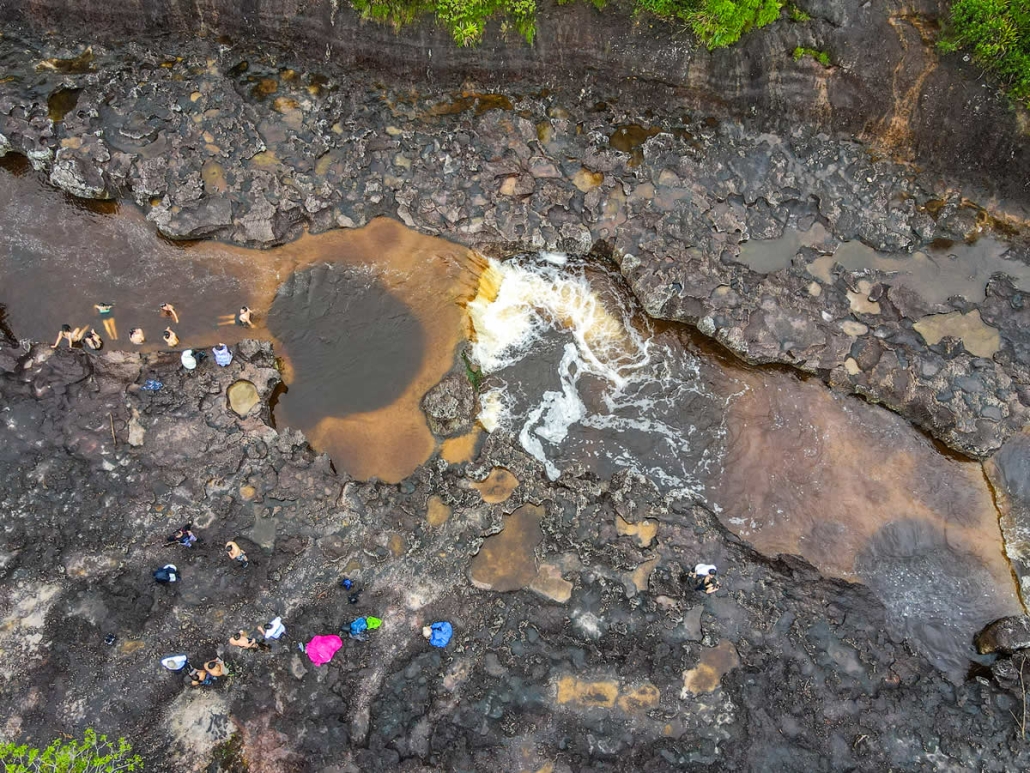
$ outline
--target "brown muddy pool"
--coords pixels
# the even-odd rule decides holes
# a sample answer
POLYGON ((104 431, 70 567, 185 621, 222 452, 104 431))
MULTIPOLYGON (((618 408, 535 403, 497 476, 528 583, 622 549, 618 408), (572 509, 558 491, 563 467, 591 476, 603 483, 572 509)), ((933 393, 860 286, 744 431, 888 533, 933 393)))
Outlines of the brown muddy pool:
POLYGON ((309 235, 277 249, 261 251, 210 242, 176 243, 158 237, 153 226, 133 206, 78 201, 45 185, 36 174, 15 159, 0 169, 0 305, 6 308, 8 325, 18 338, 53 341, 62 324, 96 327, 108 348, 155 350, 166 348, 161 336, 167 325, 180 337, 179 349, 237 342, 248 336, 275 340, 288 388, 274 408, 277 426, 302 429, 317 448, 328 452, 336 465, 357 477, 399 482, 433 454, 438 444, 425 423, 418 401, 451 368, 464 331, 463 302, 475 291, 479 270, 476 257, 466 249, 440 239, 421 236, 390 220, 379 219, 358 230, 309 235), (255 327, 250 331, 233 323, 236 310, 245 305, 254 310, 255 327), (113 302, 113 339, 94 306, 113 302), (138 348, 127 341, 130 329, 143 328, 147 342, 138 348), (171 302, 180 317, 177 324, 160 314, 159 306, 171 302))

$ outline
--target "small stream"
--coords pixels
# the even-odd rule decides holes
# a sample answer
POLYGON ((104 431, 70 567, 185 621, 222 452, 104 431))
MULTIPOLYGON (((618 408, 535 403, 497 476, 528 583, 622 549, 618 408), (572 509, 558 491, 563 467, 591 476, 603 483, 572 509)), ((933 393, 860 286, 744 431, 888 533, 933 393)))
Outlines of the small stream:
POLYGON ((883 602, 896 629, 910 636, 938 667, 960 680, 974 656, 971 636, 989 620, 1022 611, 981 466, 940 453, 932 442, 892 413, 783 371, 747 368, 696 344, 684 327, 650 323, 614 273, 560 254, 525 255, 503 263, 486 261, 462 247, 415 233, 385 218, 357 230, 308 235, 278 249, 259 251, 206 242, 177 244, 158 238, 141 213, 129 205, 84 205, 50 188, 15 158, 0 168, 0 294, 10 328, 21 338, 52 341, 61 324, 101 326, 94 303, 113 302, 119 338, 105 340, 107 348, 161 349, 161 302, 176 305, 181 349, 262 336, 276 343, 289 389, 274 409, 277 426, 299 428, 343 470, 357 477, 398 482, 437 453, 453 462, 475 455, 474 437, 443 444, 429 432, 418 405, 422 395, 453 367, 459 343, 470 338, 473 357, 486 375, 479 422, 488 430, 512 433, 551 477, 588 473, 604 478, 625 467, 642 472, 662 488, 710 506, 729 528, 766 554, 801 554, 827 576, 866 583, 883 602), (233 324, 232 316, 242 304, 256 310, 252 331, 233 324), (126 334, 133 326, 145 329, 148 343, 134 348, 126 334))

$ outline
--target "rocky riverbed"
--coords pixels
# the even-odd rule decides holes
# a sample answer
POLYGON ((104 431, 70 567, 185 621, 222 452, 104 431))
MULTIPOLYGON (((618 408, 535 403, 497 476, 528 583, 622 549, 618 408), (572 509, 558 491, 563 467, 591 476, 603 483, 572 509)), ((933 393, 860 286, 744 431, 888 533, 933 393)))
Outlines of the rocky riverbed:
POLYGON ((954 685, 891 631, 882 605, 862 586, 825 578, 797 558, 766 558, 732 537, 706 509, 662 496, 645 480, 621 473, 608 482, 572 476, 552 485, 503 434, 491 436, 475 464, 428 464, 399 486, 357 482, 338 474, 295 433, 272 430, 264 402, 240 417, 226 401, 227 387, 245 378, 266 400, 278 377, 267 345, 243 342, 232 366, 186 373, 167 355, 2 349, 4 523, 2 647, 8 661, 2 698, 5 735, 42 740, 86 724, 130 736, 152 770, 348 771, 359 770, 691 770, 1011 770, 1028 762, 1012 716, 1019 699, 978 678, 954 685), (313 635, 335 631, 361 613, 386 620, 367 642, 350 641, 328 666, 316 668, 294 647, 313 635), (157 665, 158 658, 181 651, 200 661, 221 652, 232 674, 213 688, 193 689, 157 665), (228 633, 278 616, 284 617, 288 635, 270 652, 247 652, 226 646, 228 633), (720 565, 724 588, 713 596, 696 592, 683 575, 702 556, 720 565), (432 650, 418 631, 437 618, 452 621, 457 633, 447 650, 432 650), (165 546, 163 537, 190 520, 201 541, 192 549, 165 546), (180 583, 154 585, 149 571, 170 560, 180 567, 180 583), (251 557, 246 570, 224 557, 221 543, 233 538, 251 557), (336 583, 345 574, 365 588, 356 606, 336 583), (506 469, 507 485, 476 486, 506 469), (164 382, 157 392, 140 389, 147 378, 164 382))
MULTIPOLYGON (((0 352, 4 539, 0 561, 0 648, 15 665, 4 675, 2 735, 39 741, 89 725, 130 736, 153 770, 789 770, 1011 770, 1027 766, 1019 683, 979 668, 958 681, 936 669, 896 622, 906 605, 881 602, 906 588, 828 579, 800 558, 759 554, 703 504, 624 471, 607 478, 576 468, 554 481, 505 431, 491 434, 468 462, 441 454, 396 484, 352 479, 293 431, 271 426, 270 400, 281 375, 267 343, 242 341, 232 367, 185 373, 171 354, 59 351, 11 339, 0 352), (361 613, 385 620, 368 642, 349 641, 330 665, 315 669, 295 644, 334 631, 361 613), (212 690, 191 690, 156 661, 179 650, 199 660, 223 653, 232 675, 212 690), (270 652, 229 651, 227 635, 283 615, 289 635, 270 652), (719 564, 724 588, 712 597, 697 593, 684 575, 702 558, 719 564), (458 633, 448 650, 432 650, 418 632, 437 618, 452 621, 458 633), (163 537, 191 520, 201 540, 193 550, 166 547, 163 537), (183 580, 171 587, 153 585, 149 572, 172 558, 183 580), (234 538, 252 559, 242 570, 222 554, 234 538), (353 575, 365 589, 355 606, 336 582, 353 575), (247 410, 226 395, 238 381, 257 402, 247 410)), ((654 80, 642 85, 607 76, 575 83, 404 80, 214 35, 119 42, 49 38, 12 26, 0 39, 0 153, 23 157, 54 186, 82 199, 134 201, 162 236, 179 241, 212 238, 260 249, 385 215, 499 257, 537 249, 582 254, 619 272, 649 316, 691 324, 751 363, 786 365, 890 408, 963 455, 986 461, 1014 571, 1027 582, 1026 416, 1030 398, 1026 244, 1019 185, 1001 179, 1002 202, 957 158, 951 175, 880 156, 840 124, 849 113, 829 99, 827 120, 760 122, 654 80)), ((474 405, 457 398, 429 426, 469 426, 474 405)), ((868 555, 867 575, 898 557, 888 547, 868 555)), ((461 366, 442 395, 468 395, 461 366)))

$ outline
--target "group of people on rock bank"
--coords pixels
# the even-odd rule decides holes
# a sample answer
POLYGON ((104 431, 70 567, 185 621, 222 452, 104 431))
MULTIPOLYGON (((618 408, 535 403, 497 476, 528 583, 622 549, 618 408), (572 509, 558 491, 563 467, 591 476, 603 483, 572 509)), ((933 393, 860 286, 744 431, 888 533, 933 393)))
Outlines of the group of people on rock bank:
MULTIPOLYGON (((81 346, 92 351, 98 351, 104 347, 104 340, 94 328, 88 325, 73 327, 68 324, 63 324, 51 348, 55 349, 65 340, 69 347, 81 346)), ((113 316, 114 302, 95 303, 94 307, 102 320, 105 333, 110 340, 118 340, 118 333, 116 321, 113 316)), ((248 328, 253 327, 253 311, 244 305, 235 315, 224 315, 220 324, 235 324, 248 328)), ((188 370, 195 369, 199 360, 203 359, 203 352, 186 349, 182 355, 182 364, 188 370)), ((213 350, 218 365, 226 366, 232 361, 232 355, 225 343, 219 343, 213 350)), ((172 319, 174 324, 178 324, 179 320, 178 312, 171 303, 162 303, 158 309, 161 316, 172 319)), ((170 325, 165 328, 162 337, 166 345, 171 348, 177 347, 180 342, 179 336, 170 325)), ((128 337, 131 343, 138 346, 143 345, 147 339, 144 329, 137 327, 130 330, 128 337)))
MULTIPOLYGON (((215 685, 219 679, 230 674, 229 666, 218 656, 204 662, 201 667, 195 667, 184 653, 164 657, 160 664, 170 671, 185 673, 189 678, 189 684, 194 687, 215 685)), ((266 651, 278 651, 277 644, 287 631, 282 617, 278 616, 255 630, 240 629, 228 639, 229 645, 243 650, 266 651)), ((327 664, 343 645, 342 636, 334 634, 313 636, 306 644, 298 642, 297 648, 306 654, 315 665, 327 664)), ((369 615, 363 615, 340 627, 340 634, 346 634, 352 639, 363 642, 368 641, 370 633, 378 629, 383 623, 382 619, 369 615)), ((423 635, 433 647, 445 648, 452 638, 453 628, 449 622, 439 621, 423 628, 423 635)), ((199 540, 191 523, 187 523, 167 538, 166 544, 193 548, 199 540)), ((164 585, 181 581, 180 572, 174 564, 168 563, 153 572, 155 581, 164 585)), ((244 570, 250 565, 247 555, 235 541, 227 541, 224 547, 226 555, 244 570)), ((351 578, 343 578, 338 584, 348 594, 347 599, 350 604, 358 604, 362 590, 351 578)), ((107 641, 111 645, 116 638, 109 634, 107 641)))

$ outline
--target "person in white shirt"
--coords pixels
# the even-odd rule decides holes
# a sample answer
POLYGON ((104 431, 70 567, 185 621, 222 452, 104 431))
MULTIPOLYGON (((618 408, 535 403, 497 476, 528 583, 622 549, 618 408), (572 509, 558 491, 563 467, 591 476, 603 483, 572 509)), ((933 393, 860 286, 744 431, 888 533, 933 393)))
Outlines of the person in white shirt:
POLYGON ((717 567, 711 564, 699 563, 694 568, 695 589, 710 594, 718 590, 717 567))

